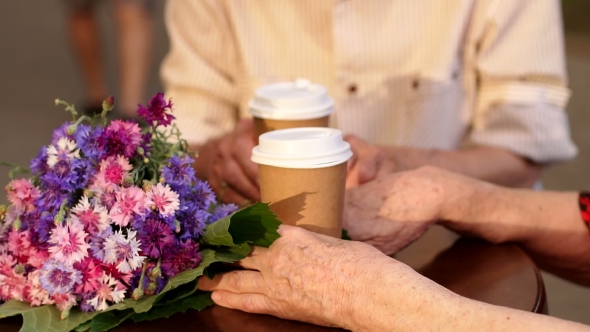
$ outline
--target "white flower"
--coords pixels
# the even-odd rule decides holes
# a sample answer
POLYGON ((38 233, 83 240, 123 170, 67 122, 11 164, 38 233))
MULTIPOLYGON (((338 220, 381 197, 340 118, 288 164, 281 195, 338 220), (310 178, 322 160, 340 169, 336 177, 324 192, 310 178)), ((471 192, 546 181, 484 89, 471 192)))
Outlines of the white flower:
POLYGON ((140 267, 145 257, 139 255, 140 248, 139 250, 140 243, 136 238, 136 231, 129 230, 128 233, 127 238, 123 235, 120 230, 106 238, 104 245, 104 250, 105 254, 104 259, 105 263, 115 264, 119 272, 124 273, 129 273, 140 267))
POLYGON ((95 297, 87 301, 96 311, 105 311, 108 307, 107 301, 115 303, 119 303, 124 299, 125 289, 118 289, 118 281, 110 276, 103 272, 103 274, 98 280, 98 286, 95 297))
POLYGON ((167 185, 162 185, 160 182, 156 185, 151 187, 151 188, 146 194, 146 201, 145 205, 146 209, 151 209, 156 210, 164 217, 173 215, 178 209, 180 204, 179 199, 179 195, 175 192, 167 185))
POLYGON ((51 168, 61 160, 70 160, 74 158, 80 159, 79 151, 76 147, 76 142, 63 137, 58 140, 57 147, 53 145, 48 146, 47 151, 48 156, 47 163, 50 168, 51 168))

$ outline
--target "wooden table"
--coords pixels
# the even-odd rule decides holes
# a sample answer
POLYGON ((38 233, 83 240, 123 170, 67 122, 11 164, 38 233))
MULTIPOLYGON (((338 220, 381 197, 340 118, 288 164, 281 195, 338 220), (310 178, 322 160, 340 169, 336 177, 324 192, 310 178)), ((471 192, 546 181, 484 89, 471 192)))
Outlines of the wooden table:
MULTIPOLYGON (((491 245, 475 239, 460 238, 440 227, 433 227, 423 238, 394 256, 395 258, 407 264, 425 276, 463 296, 485 302, 538 313, 547 313, 544 287, 540 272, 527 255, 516 245, 491 245)), ((230 332, 245 331, 270 332, 279 331, 326 331, 335 330, 298 322, 288 321, 265 315, 254 315, 214 306, 201 312, 191 311, 184 314, 177 314, 168 319, 163 319, 135 324, 128 321, 114 331, 201 331, 230 332)), ((21 324, 20 318, 0 319, 0 331, 18 331, 21 324)))

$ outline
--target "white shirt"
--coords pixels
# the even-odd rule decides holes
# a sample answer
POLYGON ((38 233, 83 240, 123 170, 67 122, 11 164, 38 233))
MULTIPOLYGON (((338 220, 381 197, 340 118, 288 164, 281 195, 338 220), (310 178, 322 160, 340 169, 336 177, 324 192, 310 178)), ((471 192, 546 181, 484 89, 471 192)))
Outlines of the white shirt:
POLYGON ((488 145, 506 149, 538 162, 555 162, 573 158, 578 152, 570 137, 567 116, 564 110, 570 95, 566 77, 560 4, 557 0, 232 0, 169 0, 166 10, 166 22, 170 37, 171 48, 162 65, 161 73, 167 96, 173 99, 177 125, 189 143, 198 144, 232 130, 238 118, 249 116, 247 104, 257 87, 273 82, 305 78, 326 87, 337 105, 330 124, 346 133, 354 133, 374 144, 450 149, 473 145, 488 145))

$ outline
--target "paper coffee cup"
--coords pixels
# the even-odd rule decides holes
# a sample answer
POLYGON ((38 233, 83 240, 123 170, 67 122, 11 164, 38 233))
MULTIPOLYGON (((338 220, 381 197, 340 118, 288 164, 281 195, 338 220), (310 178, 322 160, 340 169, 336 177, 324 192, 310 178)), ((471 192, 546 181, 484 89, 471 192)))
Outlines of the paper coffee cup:
POLYGON ((282 129, 304 127, 327 127, 329 124, 329 117, 334 109, 334 102, 328 95, 326 90, 322 85, 312 84, 309 80, 299 79, 293 82, 283 82, 267 85, 257 89, 254 97, 249 104, 249 109, 254 118, 255 132, 256 138, 262 134, 270 131, 282 129))
POLYGON ((344 205, 345 184, 347 168, 347 162, 352 155, 349 144, 343 141, 342 134, 339 130, 330 128, 294 128, 269 132, 260 136, 260 144, 253 149, 252 160, 258 164, 261 196, 263 202, 270 202, 270 208, 283 223, 302 227, 314 232, 340 238, 342 230, 342 217, 344 205))

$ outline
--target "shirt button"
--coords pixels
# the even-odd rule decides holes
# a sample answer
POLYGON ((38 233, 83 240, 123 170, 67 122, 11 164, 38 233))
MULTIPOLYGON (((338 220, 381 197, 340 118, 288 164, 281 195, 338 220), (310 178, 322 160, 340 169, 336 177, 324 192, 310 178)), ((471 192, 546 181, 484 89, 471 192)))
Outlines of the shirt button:
POLYGON ((357 90, 357 85, 355 84, 350 84, 348 87, 348 91, 350 95, 352 95, 356 94, 357 90))

